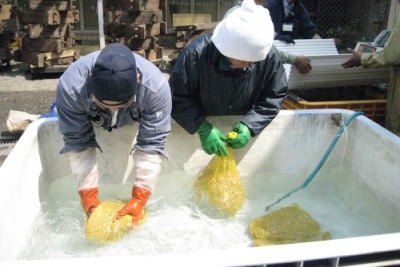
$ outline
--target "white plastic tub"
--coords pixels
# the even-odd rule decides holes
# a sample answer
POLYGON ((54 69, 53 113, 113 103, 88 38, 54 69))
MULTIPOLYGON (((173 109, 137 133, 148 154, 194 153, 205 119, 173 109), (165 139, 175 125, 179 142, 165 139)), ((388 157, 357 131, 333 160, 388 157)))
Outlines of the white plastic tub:
MULTIPOLYGON (((213 227, 220 227, 222 234, 218 237, 208 232, 208 216, 197 217, 196 205, 192 203, 179 211, 190 215, 189 219, 203 221, 205 226, 190 232, 190 222, 185 224, 184 217, 175 218, 171 213, 170 220, 183 225, 171 234, 176 238, 172 244, 167 239, 159 252, 153 243, 164 234, 162 228, 167 222, 157 220, 157 209, 174 209, 181 202, 174 196, 191 191, 190 182, 194 180, 197 172, 209 162, 211 157, 202 152, 197 134, 192 136, 174 123, 168 141, 170 160, 165 162, 158 185, 148 204, 150 213, 144 226, 124 239, 135 238, 152 225, 158 229, 143 247, 150 251, 136 249, 116 244, 103 246, 98 253, 91 252, 100 247, 86 246, 83 235, 84 219, 73 182, 65 184, 70 174, 70 168, 64 156, 59 155, 63 142, 57 128, 57 119, 43 119, 32 123, 23 135, 0 169, 0 266, 56 266, 60 264, 127 266, 131 264, 137 266, 232 266, 289 263, 302 264, 319 260, 319 267, 328 261, 330 266, 339 266, 347 257, 384 252, 400 253, 400 139, 364 116, 357 116, 348 126, 319 172, 307 187, 272 207, 271 210, 297 203, 321 223, 322 230, 332 232, 332 240, 326 241, 252 248, 246 225, 239 226, 239 243, 224 243, 224 235, 228 239, 229 226, 216 220, 213 227), (66 239, 58 239, 60 228, 48 228, 52 240, 45 240, 55 252, 48 253, 49 245, 44 246, 33 237, 40 228, 39 218, 47 213, 56 212, 65 206, 74 207, 67 211, 78 218, 78 229, 66 239), (198 246, 193 233, 197 233, 205 239, 214 239, 210 244, 220 241, 218 245, 208 248, 198 246), (78 237, 85 253, 73 247, 78 237), (27 250, 39 250, 31 259, 27 250), (48 203, 49 195, 58 201, 48 203)), ((331 114, 341 114, 344 120, 351 115, 351 110, 325 110, 281 111, 278 117, 256 138, 244 149, 235 151, 235 157, 246 188, 247 198, 238 220, 246 223, 266 213, 264 207, 272 203, 285 193, 299 186, 313 170, 326 152, 339 128, 331 118, 331 114)), ((132 161, 128 154, 137 128, 133 125, 110 133, 102 130, 96 132, 103 151, 99 156, 101 179, 100 199, 110 198, 105 188, 120 186, 124 180, 129 180, 132 161)), ((209 119, 226 134, 238 117, 218 118, 209 119)), ((128 197, 130 188, 129 182, 121 188, 119 197, 128 197)), ((63 219, 68 222, 68 212, 63 219)), ((71 225, 61 225, 63 229, 71 225)))

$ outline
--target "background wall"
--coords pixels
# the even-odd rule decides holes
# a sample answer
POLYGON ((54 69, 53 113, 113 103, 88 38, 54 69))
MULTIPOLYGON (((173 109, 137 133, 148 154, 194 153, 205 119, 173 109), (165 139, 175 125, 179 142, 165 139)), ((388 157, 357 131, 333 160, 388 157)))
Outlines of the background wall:
POLYGON ((355 0, 351 1, 345 0, 318 0, 318 10, 316 23, 318 33, 324 38, 342 37, 343 46, 348 47, 355 47, 357 41, 373 41, 380 32, 387 27, 390 4, 391 0, 355 0))

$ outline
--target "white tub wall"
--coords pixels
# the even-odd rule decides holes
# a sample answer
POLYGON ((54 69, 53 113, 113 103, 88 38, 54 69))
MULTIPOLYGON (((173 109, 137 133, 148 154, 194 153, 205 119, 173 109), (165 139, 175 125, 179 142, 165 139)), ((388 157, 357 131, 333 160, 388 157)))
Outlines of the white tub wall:
MULTIPOLYGON (((55 119, 46 119, 31 124, 0 169, 0 202, 9 204, 0 206, 0 212, 6 220, 0 220, 0 261, 14 259, 23 248, 29 237, 29 233, 40 209, 40 200, 52 180, 64 177, 70 173, 69 165, 65 158, 58 153, 63 144, 55 119)), ((353 112, 341 110, 311 110, 306 111, 282 111, 276 119, 245 149, 234 150, 239 169, 243 174, 257 174, 280 172, 311 172, 324 154, 338 129, 330 118, 332 112, 340 112, 348 116, 353 112)), ((96 131, 99 142, 105 153, 99 153, 99 164, 102 183, 120 182, 125 173, 129 173, 132 164, 129 152, 133 137, 137 130, 136 126, 122 128, 110 133, 102 130, 96 131), (118 156, 110 158, 110 154, 118 156), (116 181, 110 177, 118 177, 116 181)), ((192 170, 207 164, 211 157, 202 152, 198 135, 189 135, 174 122, 172 132, 168 139, 167 144, 171 160, 165 162, 162 175, 167 175, 173 171, 192 170)), ((373 160, 362 149, 362 143, 382 133, 383 128, 369 125, 370 121, 357 116, 348 128, 349 136, 341 138, 332 152, 326 164, 339 163, 345 160, 355 165, 373 160), (360 154, 363 158, 354 156, 360 154), (355 144, 350 146, 354 139, 355 144), (349 138, 346 143, 344 138, 349 138)), ((399 141, 384 130, 381 144, 378 148, 381 156, 389 155, 389 160, 382 165, 379 159, 370 167, 380 170, 383 166, 390 170, 382 175, 382 183, 386 183, 386 176, 397 186, 400 180, 395 174, 400 173, 400 165, 395 156, 400 146, 399 141), (396 148, 391 153, 384 150, 392 151, 391 145, 396 148)), ((224 133, 230 132, 232 124, 239 117, 209 118, 224 133)), ((371 171, 360 172, 360 179, 374 183, 370 175, 371 171)), ((391 207, 393 211, 400 210, 399 201, 391 207)), ((387 184, 388 190, 397 191, 387 184)), ((379 243, 371 244, 379 248, 379 243)))
MULTIPOLYGON (((102 183, 122 183, 125 173, 131 166, 127 163, 130 162, 130 152, 133 139, 137 131, 137 125, 134 125, 109 132, 102 129, 95 129, 97 139, 102 151, 98 150, 98 166, 102 183), (119 160, 113 160, 117 158, 119 160)), ((42 162, 44 175, 42 179, 49 179, 51 180, 64 177, 71 174, 69 164, 65 156, 58 154, 64 145, 62 137, 58 130, 58 125, 56 120, 50 122, 44 123, 45 127, 41 127, 39 131, 39 154, 42 162)))
MULTIPOLYGON (((249 144, 243 149, 234 151, 238 167, 243 175, 288 172, 311 172, 325 152, 338 129, 331 118, 331 113, 298 113, 282 112, 257 138, 252 138, 249 144), (264 160, 253 160, 261 157, 264 160), (284 161, 291 164, 283 164, 284 161)), ((125 174, 128 170, 127 165, 131 160, 129 153, 138 126, 134 125, 109 132, 102 130, 96 129, 96 135, 103 152, 98 152, 99 168, 102 183, 121 183, 125 174), (116 156, 118 160, 114 160, 116 156)), ((58 132, 56 121, 50 121, 41 125, 38 131, 38 150, 42 167, 41 179, 58 179, 70 174, 69 165, 64 156, 58 154, 63 145, 62 135, 58 132)), ((183 171, 190 158, 196 155, 197 165, 204 167, 212 157, 202 151, 198 134, 190 135, 173 121, 172 131, 167 140, 167 146, 170 160, 164 161, 163 174, 167 174, 173 171, 183 171)), ((233 124, 241 118, 233 115, 232 117, 214 117, 208 119, 224 133, 230 132, 233 124)), ((343 154, 340 141, 328 160, 341 160, 343 154)))
MULTIPOLYGON (((183 254, 177 253, 146 255, 118 256, 91 257, 79 258, 60 259, 25 261, 10 261, 2 262, 2 266, 6 267, 49 267, 69 265, 76 266, 123 266, 135 264, 135 266, 161 266, 170 265, 176 267, 192 267, 251 266, 266 266, 285 263, 295 266, 303 266, 308 263, 306 266, 318 266, 311 260, 331 260, 331 266, 346 266, 344 265, 339 265, 341 258, 357 255, 363 255, 370 256, 370 252, 377 253, 384 253, 388 251, 396 251, 399 249, 400 237, 400 233, 374 236, 372 240, 371 237, 360 237, 327 241, 323 241, 291 244, 286 245, 243 248, 236 248, 224 250, 215 250, 204 252, 183 254)), ((394 260, 390 263, 386 261, 368 264, 362 264, 362 266, 399 266, 399 260, 394 260)))
POLYGON ((352 166, 353 176, 357 178, 360 183, 365 184, 371 189, 376 199, 382 203, 387 212, 400 219, 399 207, 400 203, 400 138, 363 116, 359 117, 360 123, 348 125, 348 131, 353 133, 349 137, 346 153, 346 160, 352 166))
MULTIPOLYGON (((0 206, 0 212, 7 220, 0 220, 0 260, 14 259, 25 245, 29 238, 29 234, 41 207, 41 200, 46 194, 49 186, 54 180, 71 175, 70 166, 64 155, 60 155, 59 152, 63 146, 62 136, 57 129, 57 119, 51 118, 35 121, 30 125, 7 158, 0 169, 0 203, 8 203, 0 206)), ((122 183, 126 174, 128 181, 131 176, 132 159, 129 155, 133 138, 137 131, 137 125, 122 128, 117 131, 108 132, 96 128, 96 135, 104 153, 98 153, 99 170, 101 183, 122 183), (115 155, 110 160, 110 152, 115 155)), ((76 197, 80 198, 77 192, 76 197)))
POLYGON ((41 160, 38 156, 38 139, 36 126, 40 124, 36 123, 34 127, 28 127, 24 135, 16 145, 3 164, 0 169, 0 214, 4 215, 0 221, 0 260, 9 260, 14 259, 20 252, 28 241, 30 232, 37 215, 41 208, 39 196, 39 180, 42 170, 41 160))
MULTIPOLYGON (((304 112, 298 111, 295 113, 286 110, 281 112, 269 126, 255 138, 251 138, 250 142, 244 149, 234 150, 235 157, 239 170, 242 175, 272 173, 311 172, 325 152, 339 128, 335 126, 334 122, 331 118, 331 112, 321 113, 321 111, 308 111, 304 112), (254 160, 260 158, 264 160, 254 160)), ((191 167, 198 171, 199 165, 204 167, 211 157, 203 152, 202 152, 198 134, 189 135, 178 125, 174 123, 171 134, 168 139, 168 148, 170 156, 173 162, 167 162, 165 168, 179 170, 184 170, 193 173, 190 168, 191 167), (177 149, 173 148, 175 144, 179 145, 177 149)), ((237 116, 230 117, 212 117, 207 119, 215 126, 220 129, 222 133, 227 133, 232 130, 232 126, 241 118, 237 116)), ((339 142, 329 158, 332 161, 339 160, 343 157, 342 144, 339 142)))
POLYGON ((40 160, 42 170, 39 179, 39 196, 43 197, 47 192, 50 185, 54 180, 70 175, 70 171, 69 164, 65 157, 59 154, 59 152, 63 146, 63 142, 61 134, 60 135, 57 128, 58 126, 57 119, 49 119, 40 123, 36 123, 29 126, 37 132, 38 143, 36 155, 40 160))
MULTIPOLYGON (((307 173, 311 172, 325 152, 331 140, 335 135, 338 129, 330 117, 331 113, 321 114, 307 114, 297 113, 295 115, 285 112, 281 112, 275 120, 256 138, 254 138, 253 143, 244 150, 246 156, 237 162, 242 174, 288 173, 307 173), (263 160, 254 160, 259 158, 263 160)), ((330 160, 335 160, 336 156, 336 151, 330 160)), ((339 144, 337 151, 342 151, 339 144)))
MULTIPOLYGON (((281 112, 271 125, 249 144, 245 149, 235 150, 235 156, 239 170, 243 175, 283 172, 311 172, 321 158, 338 129, 330 118, 331 113, 327 111, 281 112), (264 160, 254 160, 260 158, 264 160)), ((1 169, 10 179, 22 185, 11 187, 26 191, 27 193, 15 198, 10 206, 24 208, 28 205, 31 217, 9 211, 11 217, 17 222, 25 221, 19 230, 28 233, 40 208, 40 198, 44 196, 51 181, 71 174, 67 160, 59 152, 63 145, 62 137, 57 128, 57 123, 55 119, 32 123, 1 169), (8 166, 9 161, 11 166, 24 162, 28 162, 20 172, 11 171, 18 169, 8 166), (23 177, 38 177, 40 180, 31 180, 32 185, 25 182, 23 177), (23 173, 24 169, 29 173, 23 173)), ((124 173, 128 173, 132 163, 129 153, 133 137, 137 130, 137 126, 129 126, 110 132, 96 129, 96 135, 104 153, 98 153, 100 178, 100 183, 112 183, 121 182, 124 173)), ((197 134, 189 135, 173 121, 172 132, 168 139, 167 144, 171 160, 165 161, 162 174, 167 175, 174 171, 186 171, 193 174, 208 163, 211 157, 202 151, 199 139, 197 134)), ((240 117, 218 117, 210 118, 210 121, 224 133, 229 132, 234 124, 240 117)), ((328 160, 334 161, 337 153, 341 157, 340 141, 328 160)), ((26 241, 21 237, 18 243, 17 247, 22 246, 26 241)), ((12 257, 16 253, 6 253, 12 257)), ((299 176, 298 180, 305 179, 299 176)))

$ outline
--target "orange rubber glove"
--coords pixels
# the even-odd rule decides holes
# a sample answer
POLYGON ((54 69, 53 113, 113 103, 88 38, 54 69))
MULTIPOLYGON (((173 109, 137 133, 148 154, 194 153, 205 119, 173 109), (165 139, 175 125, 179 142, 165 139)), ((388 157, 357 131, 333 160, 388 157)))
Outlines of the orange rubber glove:
POLYGON ((90 215, 93 211, 100 203, 100 202, 97 197, 98 195, 98 188, 86 188, 88 189, 83 189, 79 191, 79 194, 81 198, 81 203, 84 211, 88 218, 90 215))
POLYGON ((128 202, 125 205, 116 215, 116 219, 119 219, 126 215, 131 215, 132 217, 132 221, 133 225, 137 224, 142 218, 144 214, 144 206, 146 205, 147 201, 151 194, 151 193, 147 188, 139 187, 133 187, 132 190, 132 199, 128 202))

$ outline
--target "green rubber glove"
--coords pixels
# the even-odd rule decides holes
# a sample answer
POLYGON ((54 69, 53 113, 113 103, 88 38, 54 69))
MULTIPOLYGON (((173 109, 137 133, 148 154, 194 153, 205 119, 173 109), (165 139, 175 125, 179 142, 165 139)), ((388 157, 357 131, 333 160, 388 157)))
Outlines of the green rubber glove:
POLYGON ((208 121, 204 121, 200 126, 197 131, 198 135, 199 134, 203 150, 208 154, 215 154, 219 156, 225 155, 226 157, 228 154, 228 152, 224 142, 223 142, 226 138, 220 131, 220 130, 212 126, 208 121))
POLYGON ((227 143, 227 145, 233 148, 234 149, 239 149, 245 147, 249 140, 251 136, 250 130, 248 128, 245 124, 241 123, 237 123, 234 128, 233 131, 228 134, 228 139, 223 140, 227 143))

